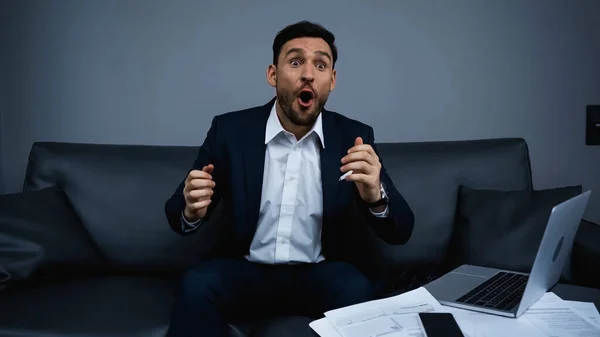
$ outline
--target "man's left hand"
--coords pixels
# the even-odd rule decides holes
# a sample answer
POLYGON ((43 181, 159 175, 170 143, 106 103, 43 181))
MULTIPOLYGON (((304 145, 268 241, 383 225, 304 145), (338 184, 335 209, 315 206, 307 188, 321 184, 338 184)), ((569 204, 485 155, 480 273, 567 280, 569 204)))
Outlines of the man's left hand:
POLYGON ((342 174, 351 170, 354 172, 344 179, 350 181, 354 181, 357 187, 361 197, 366 203, 375 202, 381 199, 380 180, 380 176, 381 164, 379 158, 369 143, 364 145, 361 137, 356 137, 354 146, 348 150, 348 154, 341 159, 342 166, 341 169, 342 174))

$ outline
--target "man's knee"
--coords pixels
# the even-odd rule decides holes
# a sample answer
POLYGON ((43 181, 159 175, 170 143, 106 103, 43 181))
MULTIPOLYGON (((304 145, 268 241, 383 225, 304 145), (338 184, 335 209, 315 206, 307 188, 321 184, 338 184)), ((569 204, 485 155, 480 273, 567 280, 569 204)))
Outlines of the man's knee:
POLYGON ((339 272, 334 282, 329 285, 331 295, 327 304, 328 310, 334 309, 360 303, 372 300, 376 298, 376 293, 374 285, 370 282, 368 278, 357 269, 352 266, 338 266, 339 272))
POLYGON ((373 285, 366 277, 361 274, 356 274, 350 279, 340 285, 339 298, 340 305, 344 305, 345 306, 364 302, 372 300, 375 298, 375 290, 373 285))
POLYGON ((222 277, 214 271, 210 271, 194 268, 184 273, 180 281, 178 291, 178 298, 197 303, 201 303, 203 300, 208 299, 215 294, 218 290, 217 288, 222 285, 222 277))

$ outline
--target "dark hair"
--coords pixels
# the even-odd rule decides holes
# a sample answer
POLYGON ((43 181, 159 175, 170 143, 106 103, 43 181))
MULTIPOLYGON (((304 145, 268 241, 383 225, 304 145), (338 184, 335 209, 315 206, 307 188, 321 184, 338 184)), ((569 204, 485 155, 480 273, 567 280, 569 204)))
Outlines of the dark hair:
POLYGON ((307 21, 301 21, 297 23, 289 25, 280 31, 279 31, 274 40, 273 45, 273 64, 277 65, 279 55, 284 44, 293 39, 303 37, 314 37, 323 39, 329 46, 332 52, 333 66, 334 66, 337 59, 337 49, 335 45, 335 35, 322 26, 318 24, 307 21))

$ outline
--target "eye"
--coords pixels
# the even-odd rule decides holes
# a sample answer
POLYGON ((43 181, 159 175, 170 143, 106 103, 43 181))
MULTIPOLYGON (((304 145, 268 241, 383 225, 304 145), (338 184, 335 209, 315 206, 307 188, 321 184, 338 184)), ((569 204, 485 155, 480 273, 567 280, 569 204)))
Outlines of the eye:
POLYGON ((326 67, 327 66, 323 63, 317 63, 317 68, 320 69, 325 69, 326 67))
POLYGON ((299 66, 300 65, 300 61, 296 59, 295 59, 291 61, 291 65, 295 67, 295 66, 299 66))

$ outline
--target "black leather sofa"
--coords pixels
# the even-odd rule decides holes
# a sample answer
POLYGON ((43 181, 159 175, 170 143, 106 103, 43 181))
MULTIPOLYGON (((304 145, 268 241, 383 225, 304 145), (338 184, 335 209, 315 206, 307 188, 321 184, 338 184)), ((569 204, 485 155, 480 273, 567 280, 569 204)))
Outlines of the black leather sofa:
MULTIPOLYGON (((187 172, 196 155, 196 147, 108 145, 40 142, 32 146, 22 193, 0 196, 0 294, 0 336, 164 336, 168 327, 170 311, 180 273, 204 255, 220 237, 219 220, 227 211, 220 208, 210 222, 194 235, 183 237, 174 233, 166 222, 164 203, 187 172)), ((533 189, 528 147, 523 139, 490 139, 469 141, 378 144, 378 149, 391 177, 414 211, 416 220, 413 236, 405 246, 390 246, 379 240, 368 230, 357 225, 357 245, 371 269, 388 280, 383 296, 400 293, 426 283, 441 274, 455 232, 457 205, 460 186, 508 191, 533 189)), ((600 241, 600 226, 583 221, 572 252, 572 261, 561 282, 555 289, 559 296, 573 299, 600 302, 600 280, 594 275, 600 254, 595 244, 600 241)), ((231 336, 315 336, 308 326, 311 317, 279 317, 268 321, 243 321, 231 323, 231 336)), ((522 242, 515 245, 535 244, 522 242)))

